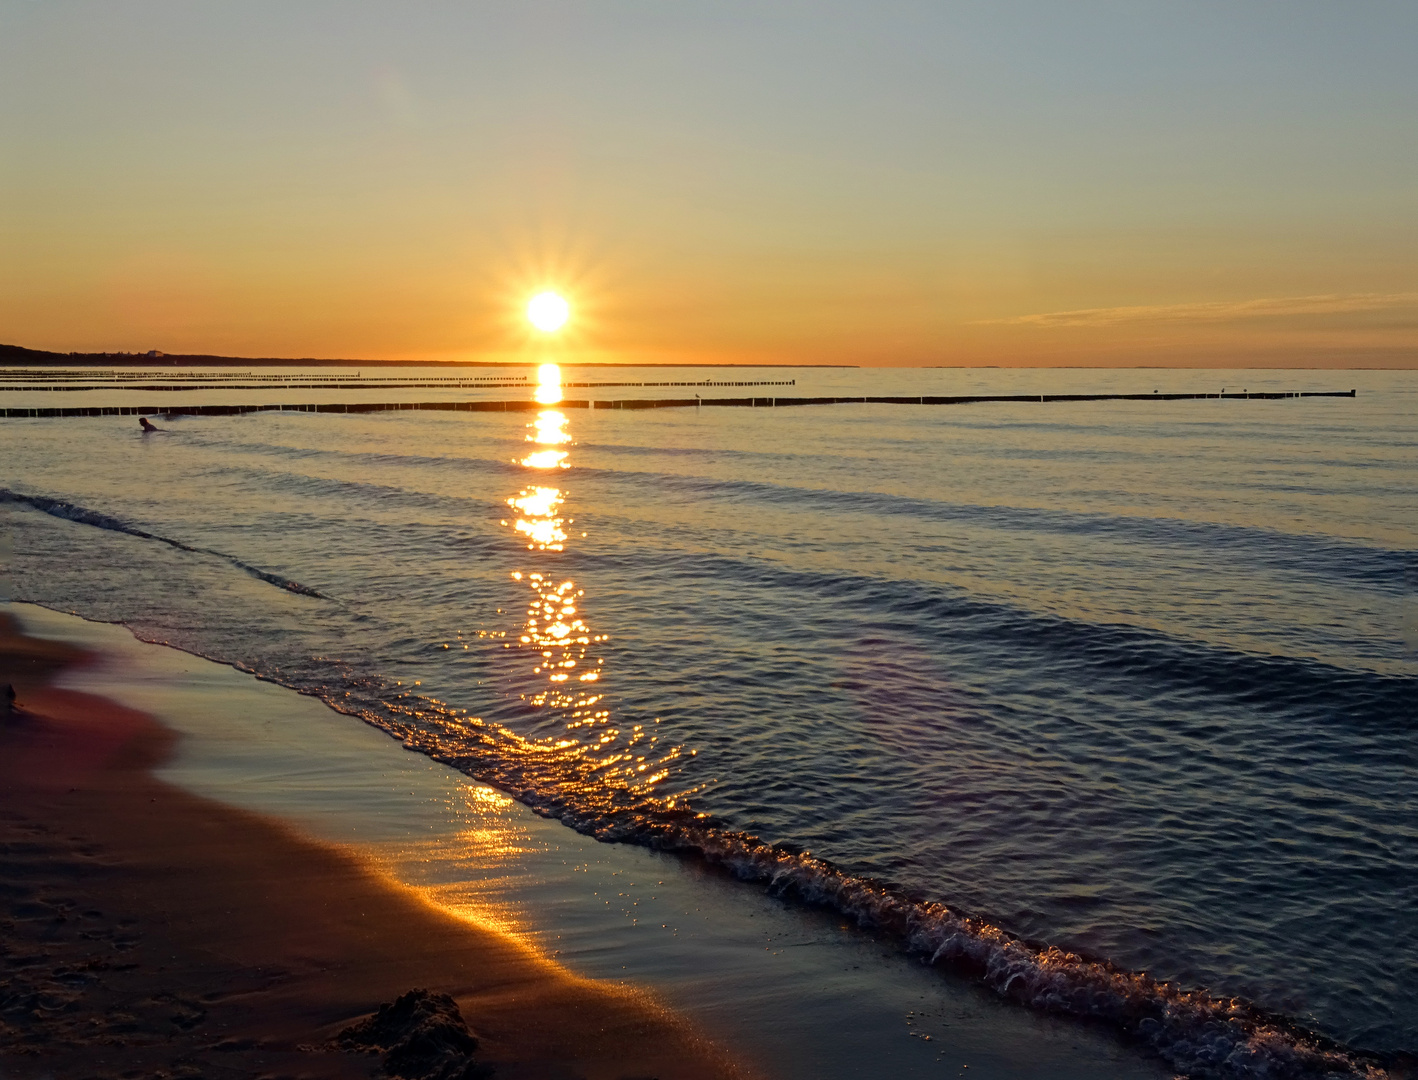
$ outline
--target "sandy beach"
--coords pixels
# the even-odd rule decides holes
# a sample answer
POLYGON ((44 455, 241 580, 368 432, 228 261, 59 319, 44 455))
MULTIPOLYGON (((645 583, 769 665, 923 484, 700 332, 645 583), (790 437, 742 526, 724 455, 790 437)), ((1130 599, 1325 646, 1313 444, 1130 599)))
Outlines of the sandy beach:
POLYGON ((379 1076, 386 1065, 380 1053, 341 1049, 339 1034, 415 987, 451 995, 478 1044, 471 1056, 448 1053, 422 1075, 472 1076, 488 1066, 500 1077, 731 1077, 746 1073, 683 1021, 630 993, 569 975, 504 934, 446 914, 342 851, 312 843, 271 821, 202 799, 157 780, 150 771, 170 753, 174 736, 150 717, 93 695, 53 687, 51 676, 86 657, 72 646, 22 637, 8 617, 0 627, 0 683, 14 683, 21 707, 0 732, 0 834, 4 854, 0 1052, 7 1074, 17 1076, 379 1076))

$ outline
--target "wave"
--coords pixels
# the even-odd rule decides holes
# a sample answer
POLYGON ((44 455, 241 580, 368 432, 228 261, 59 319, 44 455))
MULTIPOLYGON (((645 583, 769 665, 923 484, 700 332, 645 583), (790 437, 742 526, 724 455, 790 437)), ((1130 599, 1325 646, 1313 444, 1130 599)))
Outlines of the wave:
MULTIPOLYGON (((973 975, 1001 997, 1042 1012, 1105 1023, 1155 1052, 1172 1067, 1198 1080, 1269 1080, 1275 1078, 1386 1078, 1382 1060, 1346 1047, 1240 999, 1215 997, 1121 969, 1111 963, 1020 938, 988 920, 869 878, 855 876, 805 852, 768 844, 749 834, 717 828, 707 816, 688 809, 678 797, 659 799, 615 779, 615 768, 578 750, 525 739, 498 725, 458 714, 430 701, 415 707, 385 702, 382 711, 360 710, 352 713, 399 739, 404 746, 507 792, 537 812, 602 841, 632 843, 712 864, 781 898, 831 910, 893 940, 924 962, 973 975)), ((349 704, 326 699, 332 707, 350 713, 349 704)))
POLYGON ((576 475, 593 475, 640 484, 647 481, 694 496, 758 502, 806 510, 904 516, 933 521, 967 522, 1012 532, 1042 532, 1080 536, 1119 537, 1131 543, 1200 549, 1213 558, 1244 556, 1256 564, 1344 579, 1398 593, 1404 588, 1403 576, 1418 556, 1414 551, 1385 548, 1347 539, 1291 533, 1266 528, 1169 518, 1074 512, 1040 508, 967 504, 876 492, 855 492, 808 488, 746 480, 726 480, 653 472, 646 473, 579 468, 576 475))
POLYGON ((455 510, 463 514, 472 509, 503 512, 506 504, 500 499, 488 499, 467 495, 423 491, 405 486, 378 483, 374 481, 314 476, 302 473, 252 469, 237 465, 210 469, 204 474, 210 478, 233 478, 250 483, 264 485, 283 495, 302 500, 347 498, 360 502, 379 506, 437 510, 455 510))
POLYGON ((427 455, 408 452, 353 450, 324 447, 293 446, 263 442, 253 442, 224 439, 219 440, 220 448, 229 453, 236 452, 291 462, 320 460, 353 465, 439 471, 474 471, 489 470, 501 475, 521 475, 508 462, 511 457, 525 450, 525 441, 520 435, 505 440, 507 459, 455 454, 427 455))
POLYGON ((255 566, 229 554, 212 549, 192 545, 144 530, 117 517, 63 500, 37 495, 19 493, 0 487, 0 503, 9 502, 27 505, 55 517, 144 539, 153 540, 187 552, 212 556, 223 560, 252 576, 284 590, 309 597, 328 600, 329 596, 293 580, 255 566))
MULTIPOLYGON (((1003 646, 1013 653, 1033 652, 1029 667, 1036 673, 1058 668, 1071 672, 1087 669, 1090 686, 1126 686, 1130 695, 1171 691, 1223 695, 1250 709, 1315 718, 1342 717, 1348 722, 1404 727, 1412 725, 1415 678, 1341 666, 1309 657, 1257 653, 1128 624, 1095 622, 1037 611, 907 579, 785 567, 732 556, 703 553, 654 561, 661 584, 687 589, 722 581, 797 597, 810 596, 864 613, 859 629, 904 632, 961 653, 1003 646)), ((643 549, 632 556, 568 557, 568 566, 595 565, 597 570, 624 559, 628 570, 644 555, 643 549)))
MULTIPOLYGON (((963 523, 1006 532, 1115 539, 1128 544, 1202 552, 1211 562, 1240 560, 1290 576, 1303 576, 1345 581, 1391 595, 1404 595, 1407 578, 1418 564, 1418 551, 1388 548, 1347 538, 1292 533, 1264 527, 1171 518, 962 503, 891 493, 810 488, 756 480, 730 480, 655 470, 624 470, 575 465, 567 479, 594 479, 610 483, 653 484, 658 490, 681 492, 694 498, 752 502, 784 509, 908 517, 925 521, 963 523)), ((445 470, 520 479, 524 472, 503 458, 283 447, 266 444, 231 444, 240 450, 296 460, 316 457, 378 467, 445 470)), ((801 455, 609 446, 596 445, 595 450, 659 456, 733 456, 781 462, 801 455)), ((400 493, 397 487, 362 481, 341 488, 341 494, 367 490, 384 500, 400 493)), ((402 492, 411 504, 431 506, 447 501, 467 502, 431 493, 402 492)), ((255 470, 238 470, 257 478, 264 476, 255 470)), ((311 479, 290 472, 290 481, 311 479)))
MULTIPOLYGON (((655 560, 662 576, 690 581, 733 581, 777 591, 849 602, 887 630, 908 621, 910 631, 967 651, 989 642, 1006 642, 1012 650, 1033 650, 1040 664, 1093 669, 1095 684, 1129 683, 1161 689, 1222 694, 1253 709, 1291 711, 1318 719, 1342 715, 1347 722, 1405 726, 1415 679, 1340 666, 1311 658, 1249 652, 1127 624, 1084 621, 981 599, 913 580, 791 568, 723 555, 683 553, 655 560)), ((332 600, 329 595, 229 554, 157 534, 112 515, 63 500, 0 488, 0 502, 21 503, 62 519, 157 542, 187 552, 215 557, 282 590, 317 599, 332 600)), ((419 492, 356 481, 292 476, 307 495, 355 490, 396 501, 428 505, 482 503, 465 497, 419 492)), ((609 554, 566 558, 567 565, 604 570, 620 558, 609 554)), ((1412 561, 1406 560, 1399 572, 1401 582, 1416 573, 1412 561)), ((460 545, 475 541, 461 536, 460 545)))
MULTIPOLYGON (((756 480, 729 480, 656 470, 608 469, 576 464, 568 477, 632 483, 640 490, 647 482, 664 491, 678 491, 694 497, 753 502, 792 509, 913 517, 921 520, 970 523, 1002 531, 1116 538, 1132 543, 1204 551, 1209 558, 1244 558, 1255 565, 1342 580, 1401 595, 1405 587, 1404 577, 1418 561, 1418 551, 1385 548, 1351 539, 1293 533, 1262 527, 1171 518, 1068 511, 1046 508, 972 504, 880 492, 820 489, 756 480)), ((294 460, 316 457, 365 465, 444 470, 519 477, 523 473, 505 459, 454 455, 434 456, 406 453, 333 450, 240 442, 231 448, 294 460)), ((607 446, 596 444, 594 450, 638 456, 713 458, 728 456, 780 463, 803 455, 680 448, 607 446)), ((508 447, 521 447, 518 439, 508 447)))

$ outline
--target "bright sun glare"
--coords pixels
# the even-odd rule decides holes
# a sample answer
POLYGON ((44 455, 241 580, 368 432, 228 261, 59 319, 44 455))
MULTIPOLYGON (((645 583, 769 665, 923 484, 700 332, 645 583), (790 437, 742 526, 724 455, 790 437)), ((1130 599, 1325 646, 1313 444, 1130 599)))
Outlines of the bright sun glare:
POLYGON ((544 333, 551 333, 560 329, 567 321, 570 311, 568 302, 560 295, 551 291, 544 291, 533 297, 529 302, 527 308, 527 317, 533 326, 544 333))

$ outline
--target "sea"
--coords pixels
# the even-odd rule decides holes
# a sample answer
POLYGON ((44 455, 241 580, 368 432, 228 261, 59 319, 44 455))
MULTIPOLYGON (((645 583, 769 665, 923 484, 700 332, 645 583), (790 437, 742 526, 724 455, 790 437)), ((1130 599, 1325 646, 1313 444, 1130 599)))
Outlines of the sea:
POLYGON ((0 551, 8 609, 57 636, 62 612, 176 665, 220 665, 233 701, 191 735, 193 788, 290 817, 343 842, 404 843, 390 871, 516 930, 574 971, 645 987, 785 1077, 1036 1075, 1243 1077, 1404 1075, 1418 1047, 1418 371, 580 367, 0 370, 0 408, 150 406, 151 432, 130 415, 0 418, 0 551), (1156 399, 773 406, 777 397, 1154 394, 1156 399), (295 405, 515 401, 508 409, 310 412, 295 405), (971 1025, 1045 1048, 991 1065, 971 1025), (181 415, 191 405, 286 406, 239 415, 181 415), (1354 397, 1261 398, 1252 393, 1352 390, 1354 397), (670 408, 604 408, 658 397, 702 402, 670 408), (362 770, 386 782, 377 797, 355 783, 362 770), (717 407, 710 399, 751 397, 759 406, 717 407), (249 771, 221 781, 223 755, 249 771))

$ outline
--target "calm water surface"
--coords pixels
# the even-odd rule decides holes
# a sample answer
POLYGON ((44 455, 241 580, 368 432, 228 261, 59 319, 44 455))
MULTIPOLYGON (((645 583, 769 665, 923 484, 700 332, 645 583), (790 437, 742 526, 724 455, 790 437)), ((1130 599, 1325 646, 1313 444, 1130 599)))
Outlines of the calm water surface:
MULTIPOLYGON (((1043 1009, 1113 1019, 1194 1075, 1264 1075, 1266 1040, 1198 1035, 1227 1025, 1232 995, 1361 1051, 1418 1049, 1418 828, 1415 824, 1415 553, 1418 380, 1412 373, 764 371, 755 378, 796 378, 795 394, 1360 389, 1356 399, 604 411, 556 407, 533 413, 302 415, 174 419, 147 437, 128 419, 0 420, 0 482, 12 596, 111 621, 317 695, 592 835, 699 853, 783 894, 888 927, 922 957, 966 963, 1000 991, 1043 1009), (1201 992, 1188 998, 1093 961, 1201 992)), ((69 392, 62 403, 149 403, 140 390, 69 392)), ((183 394, 183 404, 253 395, 224 390, 183 394)), ((502 387, 437 393, 514 397, 502 387)), ((567 384, 606 375, 566 370, 567 384)))

